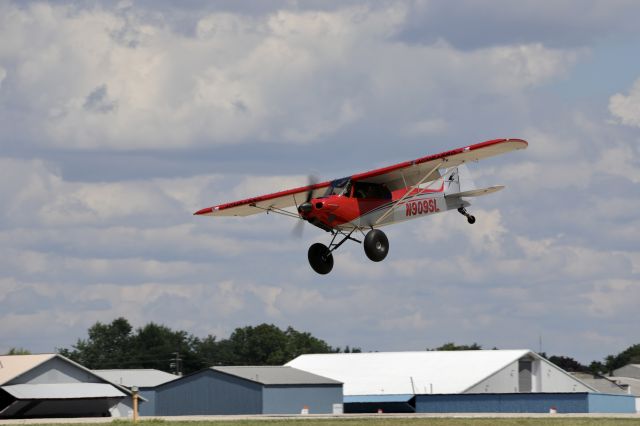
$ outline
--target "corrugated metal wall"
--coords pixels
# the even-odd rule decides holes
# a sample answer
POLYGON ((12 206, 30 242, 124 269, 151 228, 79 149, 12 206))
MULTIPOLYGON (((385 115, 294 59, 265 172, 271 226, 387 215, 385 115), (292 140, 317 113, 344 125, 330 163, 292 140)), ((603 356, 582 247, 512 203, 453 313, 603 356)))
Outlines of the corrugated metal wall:
POLYGON ((59 358, 55 357, 47 361, 30 370, 24 374, 6 383, 7 384, 18 384, 22 383, 35 384, 39 384, 74 383, 102 383, 103 381, 92 374, 74 365, 59 358))
POLYGON ((463 394, 441 395, 416 395, 416 412, 423 413, 468 412, 513 412, 536 413, 548 413, 552 406, 556 408, 558 413, 572 413, 605 412, 630 413, 635 412, 633 398, 626 395, 613 395, 586 393, 519 393, 517 394, 463 394))
POLYGON ((598 413, 622 413, 626 412, 631 413, 636 412, 635 405, 635 397, 632 395, 625 395, 603 394, 590 393, 588 397, 589 408, 589 412, 598 413))
POLYGON ((148 401, 139 402, 139 415, 144 416, 151 416, 156 415, 156 390, 144 390, 140 389, 140 395, 148 401))
POLYGON ((205 370, 156 388, 156 415, 188 415, 211 414, 259 414, 262 410, 262 398, 261 385, 210 370, 205 370))
POLYGON ((332 413, 334 403, 343 403, 343 398, 342 385, 306 385, 283 385, 281 386, 266 386, 263 391, 263 414, 299 414, 304 406, 307 406, 310 414, 323 414, 332 413))

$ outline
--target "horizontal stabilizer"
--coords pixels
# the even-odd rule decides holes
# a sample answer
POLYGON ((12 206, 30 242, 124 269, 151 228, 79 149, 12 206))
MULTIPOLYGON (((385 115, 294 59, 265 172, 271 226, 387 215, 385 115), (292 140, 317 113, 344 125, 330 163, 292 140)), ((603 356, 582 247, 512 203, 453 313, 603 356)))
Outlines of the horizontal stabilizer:
POLYGON ((488 188, 473 189, 473 190, 456 193, 451 194, 447 194, 447 197, 473 197, 485 195, 496 192, 505 188, 505 185, 495 185, 497 186, 486 187, 488 188))

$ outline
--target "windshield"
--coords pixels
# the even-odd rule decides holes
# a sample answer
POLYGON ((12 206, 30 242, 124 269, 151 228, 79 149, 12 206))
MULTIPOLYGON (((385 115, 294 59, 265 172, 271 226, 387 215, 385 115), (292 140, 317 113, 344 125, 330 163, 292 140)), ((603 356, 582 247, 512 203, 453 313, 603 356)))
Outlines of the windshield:
POLYGON ((340 195, 344 194, 349 187, 350 177, 344 177, 346 178, 337 179, 331 182, 330 185, 324 195, 324 197, 335 195, 340 195))

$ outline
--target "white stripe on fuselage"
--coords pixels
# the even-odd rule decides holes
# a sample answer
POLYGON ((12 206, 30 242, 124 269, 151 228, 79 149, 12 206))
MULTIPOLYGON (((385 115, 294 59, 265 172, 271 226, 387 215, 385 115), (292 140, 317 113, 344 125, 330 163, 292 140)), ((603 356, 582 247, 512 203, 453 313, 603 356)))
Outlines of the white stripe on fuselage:
POLYGON ((381 222, 376 224, 377 220, 384 215, 392 203, 377 208, 363 215, 349 223, 339 226, 343 229, 349 229, 355 227, 363 227, 367 228, 372 226, 377 227, 382 226, 426 216, 469 205, 470 204, 458 197, 449 195, 445 198, 445 192, 422 192, 408 197, 393 208, 393 212, 389 215, 381 222))

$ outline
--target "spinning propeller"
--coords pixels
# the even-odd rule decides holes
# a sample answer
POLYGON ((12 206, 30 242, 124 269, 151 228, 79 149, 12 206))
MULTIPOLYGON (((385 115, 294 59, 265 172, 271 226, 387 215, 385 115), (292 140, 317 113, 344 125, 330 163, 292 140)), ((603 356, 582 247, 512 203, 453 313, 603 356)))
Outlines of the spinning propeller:
POLYGON ((292 234, 299 238, 302 236, 304 227, 304 221, 308 221, 303 215, 310 212, 313 208, 311 202, 313 195, 314 186, 318 183, 318 178, 312 175, 308 175, 308 186, 311 188, 306 192, 305 202, 304 202, 297 206, 298 213, 301 219, 294 227, 292 234))

